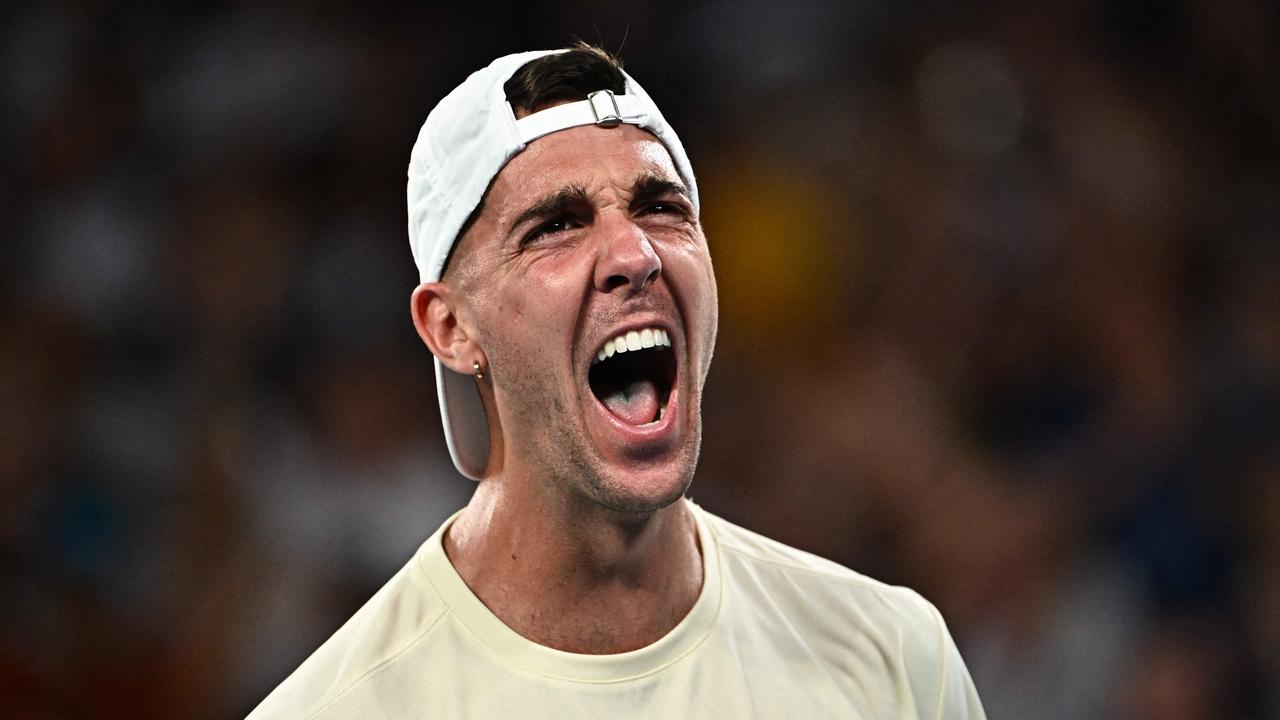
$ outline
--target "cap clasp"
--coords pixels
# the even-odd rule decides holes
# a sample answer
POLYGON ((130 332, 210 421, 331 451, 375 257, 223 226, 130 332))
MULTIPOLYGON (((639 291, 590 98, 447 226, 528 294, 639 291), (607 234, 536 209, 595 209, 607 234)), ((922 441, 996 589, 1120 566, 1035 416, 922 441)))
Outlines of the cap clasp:
POLYGON ((622 116, 613 92, 609 90, 600 90, 589 93, 587 97, 596 119, 595 124, 605 127, 612 127, 622 123, 622 116))

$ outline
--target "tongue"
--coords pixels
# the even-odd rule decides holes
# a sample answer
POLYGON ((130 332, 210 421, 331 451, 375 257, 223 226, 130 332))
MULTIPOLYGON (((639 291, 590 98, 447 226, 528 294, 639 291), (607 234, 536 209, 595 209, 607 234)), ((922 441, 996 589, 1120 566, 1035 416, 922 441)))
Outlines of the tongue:
POLYGON ((649 423, 656 419, 658 408, 657 390, 653 382, 643 379, 638 379, 624 387, 619 388, 602 398, 603 404, 616 416, 628 424, 637 425, 649 423))

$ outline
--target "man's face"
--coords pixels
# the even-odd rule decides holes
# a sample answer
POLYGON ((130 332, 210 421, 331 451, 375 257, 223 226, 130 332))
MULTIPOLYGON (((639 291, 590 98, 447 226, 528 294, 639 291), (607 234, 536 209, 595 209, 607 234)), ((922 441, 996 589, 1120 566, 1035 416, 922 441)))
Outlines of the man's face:
POLYGON ((700 399, 715 340, 718 313, 716 287, 705 237, 665 147, 649 133, 627 124, 612 128, 585 126, 557 132, 534 141, 506 165, 493 182, 477 220, 462 239, 447 277, 461 292, 465 308, 459 316, 469 320, 487 361, 502 434, 504 472, 552 482, 552 487, 621 512, 649 512, 679 499, 690 483, 697 460, 701 429, 700 399))

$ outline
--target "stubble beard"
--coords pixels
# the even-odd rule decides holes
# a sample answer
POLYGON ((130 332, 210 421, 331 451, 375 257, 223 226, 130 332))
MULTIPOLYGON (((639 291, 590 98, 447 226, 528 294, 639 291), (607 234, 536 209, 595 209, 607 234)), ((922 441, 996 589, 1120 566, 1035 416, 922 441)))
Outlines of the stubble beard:
MULTIPOLYGON (((504 350, 490 350, 492 381, 505 387, 507 417, 502 422, 506 447, 525 456, 527 467, 538 476, 530 479, 545 484, 552 496, 560 495, 568 505, 593 505, 630 519, 641 520, 679 500, 690 487, 700 453, 701 417, 694 412, 671 470, 679 479, 663 485, 668 489, 656 494, 637 493, 629 487, 625 477, 614 477, 625 470, 611 470, 603 460, 588 448, 585 428, 570 419, 570 398, 548 394, 546 378, 504 350)), ((504 347, 500 342, 490 348, 504 347)))
POLYGON ((671 470, 677 477, 663 492, 656 494, 640 494, 629 488, 625 478, 609 476, 608 468, 601 467, 601 461, 591 462, 581 443, 576 442, 569 445, 563 474, 553 480, 560 487, 578 491, 580 496, 601 507, 619 515, 636 520, 641 520, 670 505, 684 496, 692 482, 700 450, 700 420, 695 420, 689 431, 689 437, 678 450, 679 455, 671 470))

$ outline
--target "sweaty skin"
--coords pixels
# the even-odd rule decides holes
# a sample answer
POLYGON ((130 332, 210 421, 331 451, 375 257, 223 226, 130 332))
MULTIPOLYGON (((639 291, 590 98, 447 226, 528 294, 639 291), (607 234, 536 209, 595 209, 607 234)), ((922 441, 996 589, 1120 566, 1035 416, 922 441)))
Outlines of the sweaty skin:
POLYGON ((477 359, 487 370, 479 386, 490 424, 491 454, 485 476, 472 499, 445 536, 445 552, 473 592, 513 630, 540 644, 577 653, 612 653, 641 648, 667 634, 692 607, 702 584, 702 567, 693 520, 681 498, 692 480, 700 443, 702 390, 714 345, 717 320, 716 288, 706 240, 665 147, 645 130, 625 125, 610 128, 584 125, 535 140, 497 175, 474 224, 459 242, 444 281, 421 285, 413 295, 414 322, 431 350, 453 370, 469 374, 477 359), (670 335, 678 371, 663 421, 635 426, 606 411, 591 392, 586 373, 604 342, 626 330, 661 325, 670 335))

